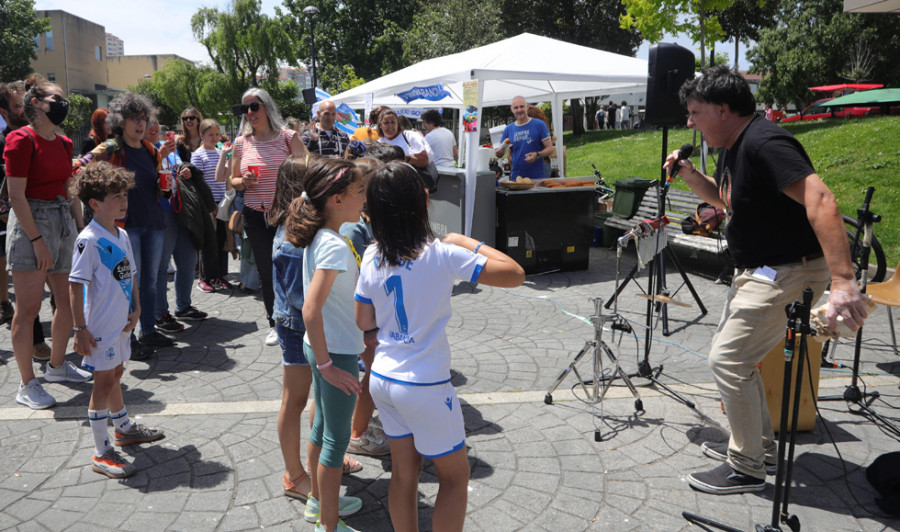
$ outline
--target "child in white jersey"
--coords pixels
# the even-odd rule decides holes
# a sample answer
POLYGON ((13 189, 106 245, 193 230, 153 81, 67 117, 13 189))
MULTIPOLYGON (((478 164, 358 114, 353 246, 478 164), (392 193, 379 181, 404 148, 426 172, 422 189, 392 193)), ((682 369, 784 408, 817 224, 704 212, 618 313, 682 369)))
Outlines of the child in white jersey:
POLYGON ((471 238, 451 233, 441 242, 435 239, 430 228, 427 207, 428 195, 416 170, 407 164, 393 162, 376 171, 370 178, 367 193, 367 204, 375 242, 365 251, 356 292, 356 321, 361 330, 378 329, 378 343, 371 372, 370 391, 379 411, 392 456, 389 508, 394 529, 401 532, 418 530, 418 480, 425 456, 434 462, 440 484, 432 520, 434 530, 462 530, 465 518, 469 469, 465 445, 465 429, 459 401, 450 382, 450 350, 445 327, 451 316, 450 296, 455 281, 466 281, 505 287, 519 286, 524 280, 524 270, 508 256, 471 238))
POLYGON ((358 375, 357 357, 364 349, 362 332, 355 327, 353 295, 359 271, 357 256, 348 240, 338 234, 341 224, 359 219, 365 197, 363 183, 359 172, 351 162, 338 159, 311 159, 302 180, 303 194, 292 202, 285 226, 285 240, 304 249, 303 272, 304 299, 302 316, 306 329, 302 350, 313 369, 315 412, 308 450, 312 491, 308 498, 304 515, 309 522, 316 522, 316 531, 352 530, 338 518, 357 512, 361 507, 361 499, 354 497, 339 497, 344 456, 350 437, 351 418, 360 386, 358 375))
POLYGON ((160 440, 164 435, 161 430, 142 426, 129 420, 124 404, 120 382, 125 362, 130 358, 130 333, 138 322, 140 311, 134 258, 127 233, 116 226, 115 220, 125 217, 128 204, 127 190, 134 185, 133 173, 121 168, 116 168, 105 162, 89 164, 80 174, 77 186, 79 199, 94 210, 93 220, 79 235, 75 242, 72 268, 68 278, 75 333, 74 350, 83 357, 82 366, 94 372, 94 384, 88 412, 95 445, 91 469, 110 478, 126 478, 137 470, 110 445, 107 424, 110 417, 115 425, 115 444, 119 446, 160 440))

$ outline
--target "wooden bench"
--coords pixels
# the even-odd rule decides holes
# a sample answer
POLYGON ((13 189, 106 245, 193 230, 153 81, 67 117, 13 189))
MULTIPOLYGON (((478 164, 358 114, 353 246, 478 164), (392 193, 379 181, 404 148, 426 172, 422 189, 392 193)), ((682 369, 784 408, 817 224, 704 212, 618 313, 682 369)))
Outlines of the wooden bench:
MULTIPOLYGON (((691 191, 678 190, 670 188, 667 193, 665 213, 671 223, 665 227, 668 243, 674 245, 718 255, 727 255, 727 243, 723 234, 717 233, 710 237, 684 234, 681 228, 680 222, 695 212, 697 205, 702 201, 691 191)), ((658 213, 657 187, 654 186, 647 190, 634 216, 627 219, 621 218, 614 215, 605 221, 605 227, 611 227, 624 233, 646 219, 656 218, 658 213)))

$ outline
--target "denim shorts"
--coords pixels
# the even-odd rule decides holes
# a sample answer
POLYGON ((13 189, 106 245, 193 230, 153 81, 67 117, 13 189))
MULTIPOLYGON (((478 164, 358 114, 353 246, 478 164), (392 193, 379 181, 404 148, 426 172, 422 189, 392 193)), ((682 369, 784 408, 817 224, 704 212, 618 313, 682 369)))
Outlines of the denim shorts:
MULTIPOLYGON (((61 197, 55 201, 32 199, 27 200, 36 226, 46 246, 50 252, 53 262, 47 273, 68 274, 71 269, 74 243, 77 236, 75 221, 71 214, 69 202, 61 197)), ((6 250, 8 271, 36 271, 38 268, 33 244, 17 220, 15 213, 11 209, 7 226, 6 250)))
POLYGON ((276 322, 275 328, 283 355, 283 365, 288 366, 308 366, 309 363, 303 352, 303 338, 306 331, 287 328, 276 322))

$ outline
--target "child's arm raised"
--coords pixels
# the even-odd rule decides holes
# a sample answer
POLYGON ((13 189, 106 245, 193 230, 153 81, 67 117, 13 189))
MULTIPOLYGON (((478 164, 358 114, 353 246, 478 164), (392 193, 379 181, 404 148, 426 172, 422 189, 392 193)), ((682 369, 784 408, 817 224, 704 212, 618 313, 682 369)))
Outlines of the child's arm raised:
POLYGON ((469 237, 456 233, 449 233, 442 242, 453 244, 485 256, 489 259, 484 266, 478 278, 478 283, 492 286, 505 287, 515 287, 520 285, 524 282, 525 274, 521 266, 506 254, 469 237))
POLYGON ((339 272, 335 270, 316 269, 313 275, 305 299, 302 310, 303 318, 315 360, 309 363, 315 363, 324 378, 334 386, 342 390, 348 395, 352 393, 359 394, 361 387, 359 380, 351 374, 332 365, 326 342, 322 312, 324 304, 330 293, 334 282, 339 272))
POLYGON ((70 281, 69 285, 70 305, 71 307, 75 332, 73 346, 76 353, 83 356, 87 356, 91 355, 91 348, 98 346, 93 336, 86 326, 86 320, 84 314, 84 304, 83 300, 84 288, 84 284, 70 281))

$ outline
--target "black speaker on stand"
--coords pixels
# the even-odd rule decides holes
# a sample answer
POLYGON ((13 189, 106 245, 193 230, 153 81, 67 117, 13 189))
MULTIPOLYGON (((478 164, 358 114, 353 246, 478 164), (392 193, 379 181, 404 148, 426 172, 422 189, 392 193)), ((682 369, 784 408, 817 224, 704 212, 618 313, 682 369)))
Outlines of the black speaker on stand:
POLYGON ((676 44, 666 43, 660 43, 652 46, 649 51, 647 91, 644 120, 648 123, 659 126, 669 126, 684 125, 686 121, 686 111, 679 101, 678 91, 685 81, 694 77, 695 69, 695 56, 690 50, 676 44))

